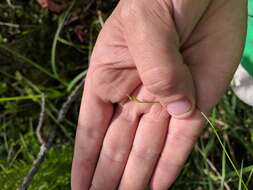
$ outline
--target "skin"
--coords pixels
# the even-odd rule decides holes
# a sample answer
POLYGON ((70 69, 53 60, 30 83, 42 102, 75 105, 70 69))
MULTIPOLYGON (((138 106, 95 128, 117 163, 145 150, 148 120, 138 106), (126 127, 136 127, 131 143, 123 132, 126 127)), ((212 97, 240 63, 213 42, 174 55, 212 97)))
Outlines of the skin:
POLYGON ((97 39, 93 52, 82 99, 76 137, 75 149, 72 168, 72 189, 76 190, 93 189, 125 189, 140 190, 149 185, 156 190, 165 190, 171 186, 179 174, 204 126, 204 120, 199 111, 207 113, 212 109, 226 90, 239 63, 245 39, 247 9, 245 0, 204 0, 197 3, 193 0, 121 0, 105 24, 97 39), (129 100, 128 96, 134 96, 147 103, 142 103, 129 100), (183 106, 182 102, 190 104, 189 108, 183 106), (181 108, 185 108, 184 113, 181 108))

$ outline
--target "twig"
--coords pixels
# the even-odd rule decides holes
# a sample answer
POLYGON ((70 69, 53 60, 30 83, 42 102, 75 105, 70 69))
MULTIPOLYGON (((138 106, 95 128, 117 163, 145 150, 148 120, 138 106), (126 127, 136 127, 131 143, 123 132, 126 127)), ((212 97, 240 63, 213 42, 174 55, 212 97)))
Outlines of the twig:
POLYGON ((0 25, 3 26, 5 26, 13 28, 18 28, 21 27, 17 24, 16 24, 5 22, 0 21, 0 25))
POLYGON ((90 0, 90 2, 89 0, 87 4, 82 11, 83 12, 87 12, 91 6, 94 2, 94 0, 90 0))
POLYGON ((102 17, 102 13, 99 9, 97 12, 99 22, 101 27, 105 26, 104 25, 104 21, 102 17))
MULTIPOLYGON (((31 183, 33 179, 33 178, 38 171, 41 165, 45 159, 47 153, 51 147, 54 139, 56 135, 56 127, 54 127, 52 132, 50 134, 46 143, 41 145, 40 150, 38 154, 36 159, 34 161, 31 168, 27 174, 24 178, 22 183, 20 187, 19 186, 19 190, 27 190, 31 183)), ((81 83, 76 86, 76 87, 71 93, 63 104, 58 114, 57 121, 58 123, 62 122, 70 106, 76 99, 76 98, 81 90, 83 85, 83 80, 81 83)))
POLYGON ((11 0, 6 0, 6 4, 7 3, 9 7, 14 8, 16 7, 12 4, 11 0))
POLYGON ((36 134, 38 139, 40 143, 41 144, 45 144, 45 142, 41 134, 41 131, 43 124, 45 112, 45 97, 43 93, 41 100, 41 111, 40 113, 39 120, 36 130, 36 134))

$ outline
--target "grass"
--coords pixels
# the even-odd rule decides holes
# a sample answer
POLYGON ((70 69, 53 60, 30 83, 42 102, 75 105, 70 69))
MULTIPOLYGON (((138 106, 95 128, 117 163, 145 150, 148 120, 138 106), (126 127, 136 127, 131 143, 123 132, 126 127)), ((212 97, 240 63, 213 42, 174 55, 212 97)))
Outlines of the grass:
MULTIPOLYGON (((75 124, 77 120, 80 102, 80 98, 72 105, 71 110, 67 115, 62 123, 58 125, 56 117, 62 104, 70 92, 86 74, 90 53, 97 35, 105 18, 109 15, 117 1, 86 1, 76 0, 72 7, 59 14, 54 14, 40 8, 35 1, 14 1, 11 5, 6 1, 0 1, 0 63, 1 67, 0 74, 0 187, 4 190, 16 189, 29 169, 40 147, 36 134, 36 128, 39 121, 41 96, 45 95, 46 103, 44 125, 42 129, 43 138, 47 138, 50 131, 50 126, 57 126, 58 131, 53 146, 39 172, 35 177, 30 189, 70 189, 70 171, 75 131, 75 124), (79 39, 75 32, 80 29, 83 33, 83 39, 79 39)), ((180 176, 174 185, 172 190, 225 190, 246 189, 245 184, 249 189, 253 189, 253 108, 242 103, 232 92, 228 91, 213 111, 209 122, 216 128, 208 125, 197 143, 180 176)))
POLYGON ((229 161, 231 165, 234 170, 234 171, 239 178, 239 188, 237 189, 241 190, 241 184, 242 184, 245 190, 248 190, 247 186, 242 178, 242 170, 243 168, 241 166, 241 170, 240 175, 234 163, 229 155, 229 154, 226 149, 224 145, 226 143, 222 142, 222 141, 215 127, 205 114, 202 111, 201 113, 202 115, 208 123, 212 128, 214 133, 218 140, 222 148, 223 153, 222 158, 222 178, 221 187, 222 189, 224 185, 225 173, 225 166, 226 166, 225 162, 226 156, 229 161))

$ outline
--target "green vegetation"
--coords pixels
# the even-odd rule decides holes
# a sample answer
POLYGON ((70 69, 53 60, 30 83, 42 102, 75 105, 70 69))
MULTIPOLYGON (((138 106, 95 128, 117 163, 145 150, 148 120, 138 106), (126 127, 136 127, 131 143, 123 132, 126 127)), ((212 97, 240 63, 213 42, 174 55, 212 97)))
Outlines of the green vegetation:
MULTIPOLYGON (((31 184, 30 189, 64 189, 70 189, 70 173, 76 122, 77 121, 81 94, 71 106, 71 109, 61 123, 57 122, 57 117, 62 106, 71 92, 81 81, 85 75, 90 54, 97 35, 101 27, 101 21, 106 19, 116 4, 114 0, 103 1, 99 0, 90 1, 80 0, 72 1, 62 13, 53 13, 43 9, 34 1, 13 1, 14 6, 10 6, 9 1, 0 1, 0 140, 0 189, 7 190, 17 189, 30 168, 40 149, 40 143, 36 131, 39 121, 41 109, 40 101, 45 95, 45 113, 43 126, 41 130, 42 138, 46 141, 53 127, 56 127, 57 133, 52 146, 39 170, 31 184)), ((208 124, 193 151, 181 175, 173 187, 172 190, 214 190, 218 189, 225 190, 243 189, 242 178, 249 189, 253 189, 253 108, 242 103, 229 90, 214 110, 210 119, 213 124, 218 127, 218 132, 225 147, 239 172, 240 179, 231 165, 212 128, 208 124)))

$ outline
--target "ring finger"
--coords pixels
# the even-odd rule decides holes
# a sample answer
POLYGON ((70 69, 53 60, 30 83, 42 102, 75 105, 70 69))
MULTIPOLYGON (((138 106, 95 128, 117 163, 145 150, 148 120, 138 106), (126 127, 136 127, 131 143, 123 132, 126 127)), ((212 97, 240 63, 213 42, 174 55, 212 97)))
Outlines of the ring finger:
POLYGON ((151 110, 147 113, 143 115, 141 119, 136 133, 131 152, 129 156, 127 164, 120 184, 119 189, 124 189, 128 190, 129 189, 140 190, 146 188, 149 182, 158 159, 164 145, 165 139, 166 138, 169 119, 168 113, 164 110, 160 104, 153 104, 151 110))

